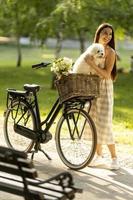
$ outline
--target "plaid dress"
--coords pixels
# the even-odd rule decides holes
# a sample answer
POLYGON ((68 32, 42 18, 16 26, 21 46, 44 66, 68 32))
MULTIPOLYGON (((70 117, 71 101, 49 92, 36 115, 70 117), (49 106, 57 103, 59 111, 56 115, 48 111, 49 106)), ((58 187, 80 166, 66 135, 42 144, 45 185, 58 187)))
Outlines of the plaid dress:
POLYGON ((112 128, 113 107, 113 83, 111 79, 101 79, 100 84, 100 97, 92 101, 92 106, 89 114, 93 120, 96 126, 97 134, 97 139, 98 139, 97 143, 100 144, 114 144, 114 140, 112 128))

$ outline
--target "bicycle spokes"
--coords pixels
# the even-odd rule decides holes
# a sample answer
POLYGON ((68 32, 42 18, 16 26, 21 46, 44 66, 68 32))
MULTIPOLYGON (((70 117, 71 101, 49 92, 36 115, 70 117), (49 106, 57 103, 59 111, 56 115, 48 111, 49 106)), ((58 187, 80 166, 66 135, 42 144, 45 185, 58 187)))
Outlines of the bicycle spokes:
POLYGON ((28 108, 27 104, 26 103, 17 101, 12 103, 11 108, 7 110, 5 117, 4 124, 4 133, 6 141, 8 146, 15 149, 24 151, 29 152, 32 148, 34 144, 32 137, 28 137, 28 134, 31 135, 32 131, 33 130, 35 129, 35 125, 34 114, 32 110, 28 108), (18 127, 19 129, 19 131, 15 128, 18 127), (22 133, 25 132, 25 134, 22 133), (27 133, 27 138, 26 136, 27 133), (22 126, 22 130, 21 128, 22 126))
POLYGON ((19 104, 17 106, 12 108, 11 111, 11 116, 14 122, 14 123, 18 124, 19 122, 23 120, 23 124, 25 127, 28 121, 30 116, 30 112, 28 111, 27 107, 19 104))
POLYGON ((67 124, 71 138, 74 140, 75 139, 81 139, 85 126, 86 122, 86 120, 85 118, 83 122, 82 120, 82 124, 79 118, 81 117, 80 114, 80 110, 78 113, 74 113, 68 114, 64 117, 66 117, 67 124))
POLYGON ((56 133, 56 144, 58 152, 63 162, 69 167, 73 169, 80 169, 87 165, 91 160, 94 155, 95 151, 96 143, 96 134, 94 125, 91 119, 88 114, 84 111, 79 109, 71 109, 60 118, 57 128, 56 133))

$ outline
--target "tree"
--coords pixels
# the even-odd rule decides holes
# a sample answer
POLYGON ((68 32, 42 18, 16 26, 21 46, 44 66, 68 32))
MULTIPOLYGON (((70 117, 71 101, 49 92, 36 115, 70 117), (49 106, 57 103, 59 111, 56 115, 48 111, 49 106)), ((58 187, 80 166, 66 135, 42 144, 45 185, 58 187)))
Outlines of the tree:
POLYGON ((30 31, 32 31, 34 24, 33 22, 35 18, 35 13, 33 8, 31 8, 29 2, 28 2, 25 0, 20 0, 22 1, 16 0, 5 0, 5 1, 0 8, 3 16, 4 22, 3 20, 2 28, 8 37, 9 36, 13 36, 16 38, 16 42, 18 55, 17 62, 16 66, 19 67, 21 66, 22 58, 21 47, 20 42, 20 38, 25 35, 29 35, 30 31), (32 18, 33 20, 31 20, 32 18))
POLYGON ((33 0, 29 1, 25 0, 0 0, 0 29, 1 33, 5 33, 5 35, 10 36, 15 36, 16 38, 18 56, 17 61, 17 66, 21 66, 22 56, 20 42, 20 38, 23 36, 28 36, 32 39, 38 39, 42 45, 47 37, 57 37, 57 43, 55 53, 55 58, 59 57, 62 46, 62 42, 64 38, 78 38, 80 42, 80 48, 81 54, 85 49, 85 43, 86 39, 90 40, 94 34, 96 28, 100 23, 105 22, 110 22, 117 29, 122 30, 126 35, 133 36, 132 20, 133 16, 133 1, 131 0, 81 0, 33 0))
MULTIPOLYGON (((125 34, 126 35, 133 35, 131 29, 132 31, 132 27, 133 9, 133 1, 131 0, 95 0, 97 1, 97 5, 93 8, 96 10, 97 14, 97 20, 98 24, 102 23, 103 22, 107 22, 112 23, 116 30, 122 30, 125 34)), ((120 31, 118 31, 121 35, 120 31)))

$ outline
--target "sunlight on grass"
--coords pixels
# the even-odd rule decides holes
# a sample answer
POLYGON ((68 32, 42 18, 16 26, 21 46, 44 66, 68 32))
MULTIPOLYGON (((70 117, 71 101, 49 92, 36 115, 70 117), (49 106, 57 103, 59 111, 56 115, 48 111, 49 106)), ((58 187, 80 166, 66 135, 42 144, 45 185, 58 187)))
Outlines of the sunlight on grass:
POLYGON ((116 142, 123 144, 125 144, 132 145, 133 147, 133 132, 129 130, 124 131, 126 132, 117 131, 115 132, 114 130, 116 142))
POLYGON ((133 115, 131 111, 131 108, 117 107, 119 106, 115 107, 114 111, 115 110, 114 114, 115 112, 114 117, 114 121, 116 121, 121 126, 124 128, 129 129, 133 129, 133 122, 132 124, 133 120, 133 115))
POLYGON ((54 59, 54 58, 53 54, 42 54, 41 58, 42 57, 44 59, 54 59))

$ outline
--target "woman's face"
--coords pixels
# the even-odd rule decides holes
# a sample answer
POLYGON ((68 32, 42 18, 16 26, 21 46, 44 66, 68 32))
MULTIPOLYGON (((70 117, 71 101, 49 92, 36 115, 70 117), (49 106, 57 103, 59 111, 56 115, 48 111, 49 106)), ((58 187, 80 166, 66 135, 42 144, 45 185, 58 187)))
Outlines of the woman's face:
POLYGON ((102 45, 107 45, 110 41, 112 38, 112 29, 108 27, 104 28, 100 33, 99 38, 99 43, 104 44, 102 45))

